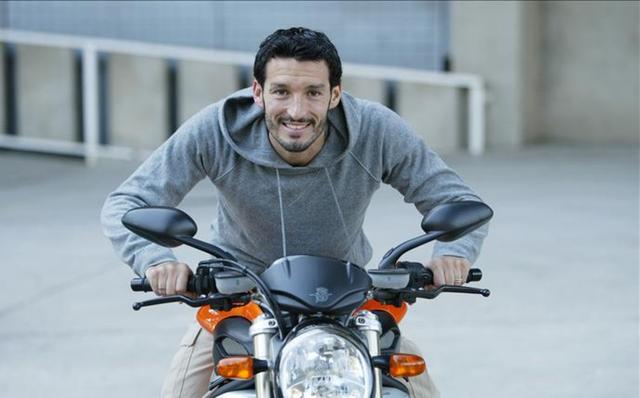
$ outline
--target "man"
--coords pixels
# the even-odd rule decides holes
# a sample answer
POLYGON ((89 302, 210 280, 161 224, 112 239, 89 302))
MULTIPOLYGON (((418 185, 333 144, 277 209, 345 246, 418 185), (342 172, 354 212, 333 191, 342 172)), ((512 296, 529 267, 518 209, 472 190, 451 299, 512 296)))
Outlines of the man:
MULTIPOLYGON (((274 31, 261 45, 255 59, 253 85, 203 110, 190 119, 107 199, 102 214, 105 234, 111 239, 116 250, 138 275, 146 275, 157 295, 184 293, 191 270, 188 265, 178 262, 170 250, 150 243, 128 232, 120 223, 121 216, 130 208, 153 205, 176 206, 198 181, 208 177, 219 191, 217 216, 213 224, 213 243, 236 256, 240 262, 260 271, 279 257, 297 254, 329 256, 365 266, 371 258, 372 250, 362 228, 366 209, 375 190, 383 183, 391 184, 423 214, 441 202, 477 198, 455 173, 394 113, 381 105, 351 97, 341 89, 341 63, 336 49, 324 34, 303 28, 274 31)), ((195 325, 185 335, 163 388, 163 397, 196 397, 205 394, 211 371, 211 335, 195 325)), ((434 258, 427 264, 434 272, 435 284, 462 284, 486 234, 486 227, 452 243, 435 245, 434 258)), ((411 386, 416 397, 436 396, 437 392, 426 374, 411 386)), ((404 341, 404 349, 415 351, 415 347, 404 341)))

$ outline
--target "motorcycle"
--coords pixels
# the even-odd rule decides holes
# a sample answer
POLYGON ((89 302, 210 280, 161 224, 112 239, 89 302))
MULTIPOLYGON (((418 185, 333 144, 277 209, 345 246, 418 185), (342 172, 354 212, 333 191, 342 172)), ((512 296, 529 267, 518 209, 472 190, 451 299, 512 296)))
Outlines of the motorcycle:
MULTIPOLYGON (((409 397, 408 389, 399 379, 421 375, 426 369, 424 360, 416 354, 395 352, 401 334, 398 325, 411 305, 419 299, 433 299, 445 292, 490 295, 489 289, 446 285, 433 289, 426 289, 432 282, 433 274, 419 263, 398 261, 405 252, 432 241, 453 241, 486 223, 494 212, 482 202, 463 201, 440 204, 424 217, 421 226, 425 234, 404 242, 388 251, 376 269, 366 270, 358 265, 333 258, 305 255, 293 255, 278 259, 259 275, 220 248, 194 238, 198 228, 192 218, 180 210, 167 207, 147 207, 132 209, 124 215, 122 222, 131 231, 152 242, 169 248, 185 244, 214 256, 201 262, 187 284, 194 297, 179 295, 155 298, 133 304, 133 309, 179 301, 197 309, 197 319, 202 327, 214 335, 212 354, 216 377, 210 383, 206 398, 382 398, 409 397)), ((133 291, 152 291, 146 278, 136 278, 131 281, 133 291)), ((483 275, 479 269, 471 269, 467 282, 479 281, 483 275)))

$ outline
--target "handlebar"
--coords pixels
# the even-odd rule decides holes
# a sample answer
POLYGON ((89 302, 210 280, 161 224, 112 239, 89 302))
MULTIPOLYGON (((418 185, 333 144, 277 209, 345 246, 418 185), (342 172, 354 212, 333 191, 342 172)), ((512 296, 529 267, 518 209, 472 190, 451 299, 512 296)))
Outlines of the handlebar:
POLYGON ((473 268, 469 270, 468 278, 467 279, 467 283, 470 282, 476 282, 481 280, 483 275, 481 270, 476 268, 473 268))
POLYGON ((132 291, 137 292, 148 292, 152 291, 151 285, 150 284, 147 279, 148 278, 142 277, 144 278, 135 278, 131 280, 130 285, 132 291))
MULTIPOLYGON (((421 288, 433 284, 433 273, 431 269, 424 267, 421 263, 415 262, 398 262, 396 267, 405 269, 411 273, 411 278, 409 286, 413 288, 421 288)), ((469 270, 466 283, 480 281, 482 278, 482 270, 475 268, 469 270)))
MULTIPOLYGON (((216 263, 216 260, 205 260, 200 262, 194 274, 190 275, 188 279, 186 288, 187 292, 194 293, 197 295, 205 295, 218 292, 215 281, 214 272, 211 271, 216 268, 211 265, 216 263)), ((149 292, 153 291, 149 282, 145 276, 141 278, 135 278, 131 280, 130 285, 132 291, 139 292, 149 292)))
MULTIPOLYGON (((433 284, 433 271, 425 267, 421 263, 409 262, 399 262, 398 267, 404 268, 412 273, 412 282, 409 284, 413 287, 421 287, 433 284)), ((212 283, 208 283, 210 278, 201 278, 191 275, 187 283, 187 291, 199 294, 207 294, 213 292, 212 283)), ((132 279, 130 285, 133 292, 151 292, 152 288, 146 277, 141 278, 136 278, 132 279)), ((473 267, 469 272, 466 282, 476 282, 482 280, 482 270, 473 267)))
MULTIPOLYGON (((146 277, 141 278, 135 278, 131 280, 130 285, 132 291, 137 292, 149 292, 153 291, 152 287, 146 277)), ((208 288, 209 291, 202 291, 206 289, 199 289, 197 281, 199 280, 192 275, 189 278, 187 284, 187 291, 192 293, 205 294, 211 292, 208 288)))
MULTIPOLYGON (((468 276, 466 282, 467 283, 480 281, 482 278, 482 272, 480 269, 474 268, 469 270, 468 276)), ((433 274, 432 270, 427 268, 426 270, 425 268, 425 273, 424 277, 425 285, 429 285, 433 284, 433 274)))
MULTIPOLYGON (((399 306, 404 302, 412 304, 419 298, 432 299, 444 292, 476 294, 480 294, 485 297, 489 296, 490 290, 461 286, 443 285, 436 289, 424 289, 429 285, 433 285, 433 274, 432 270, 424 267, 421 263, 413 262, 398 262, 396 267, 406 269, 410 274, 409 284, 404 289, 375 289, 373 296, 378 301, 399 306)), ((181 295, 162 297, 134 304, 134 309, 138 311, 141 307, 179 301, 195 307, 203 305, 208 305, 226 311, 239 304, 245 304, 252 299, 250 294, 218 294, 213 273, 207 267, 199 267, 195 275, 191 275, 187 283, 187 291, 195 293, 201 298, 194 299, 181 295)), ((132 279, 130 285, 132 290, 138 292, 148 292, 153 291, 149 282, 145 277, 132 279)), ((469 270, 467 282, 475 282, 482 280, 482 270, 473 268, 469 270)))
MULTIPOLYGON (((485 297, 490 295, 489 289, 481 289, 465 286, 443 285, 437 288, 428 288, 426 287, 433 284, 433 274, 432 270, 424 267, 421 263, 411 262, 398 262, 396 267, 407 269, 410 273, 410 279, 407 287, 400 289, 376 289, 373 293, 374 299, 383 303, 397 306, 401 306, 403 302, 411 304, 415 303, 417 298, 428 299, 433 299, 445 292, 471 294, 479 294, 485 297)), ((473 268, 469 270, 468 276, 466 282, 474 282, 482 280, 482 270, 473 268)))

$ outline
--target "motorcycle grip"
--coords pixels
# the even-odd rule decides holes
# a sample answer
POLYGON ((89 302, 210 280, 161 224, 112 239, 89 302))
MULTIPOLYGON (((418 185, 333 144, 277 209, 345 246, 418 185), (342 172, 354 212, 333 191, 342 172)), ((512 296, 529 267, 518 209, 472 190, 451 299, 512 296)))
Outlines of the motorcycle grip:
POLYGON ((469 273, 467 278, 467 282, 476 282, 481 280, 482 278, 482 273, 481 269, 473 268, 469 270, 469 273))
MULTIPOLYGON (((480 281, 482 278, 482 271, 477 268, 473 268, 469 270, 469 271, 466 283, 480 281)), ((427 268, 425 271, 424 279, 425 285, 429 285, 433 283, 433 274, 432 270, 427 268)))
MULTIPOLYGON (((135 278, 131 280, 130 285, 132 291, 139 292, 149 292, 153 291, 149 282, 146 277, 141 278, 135 278)), ((190 276, 187 285, 187 291, 192 292, 196 292, 195 285, 195 281, 193 276, 190 276)))
POLYGON ((147 279, 148 278, 135 278, 131 280, 130 285, 132 291, 139 292, 148 292, 152 291, 151 285, 150 284, 147 279))

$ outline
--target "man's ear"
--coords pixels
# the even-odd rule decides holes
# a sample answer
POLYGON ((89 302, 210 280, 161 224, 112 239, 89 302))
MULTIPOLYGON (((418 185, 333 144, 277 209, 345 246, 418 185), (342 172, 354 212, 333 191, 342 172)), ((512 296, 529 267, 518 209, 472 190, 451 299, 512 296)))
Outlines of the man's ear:
POLYGON ((336 107, 339 103, 341 99, 341 87, 342 86, 338 85, 331 89, 331 98, 329 106, 329 109, 332 109, 336 107))
POLYGON ((263 96, 263 89, 261 85, 254 79, 252 84, 253 98, 256 105, 263 109, 264 109, 263 96))

